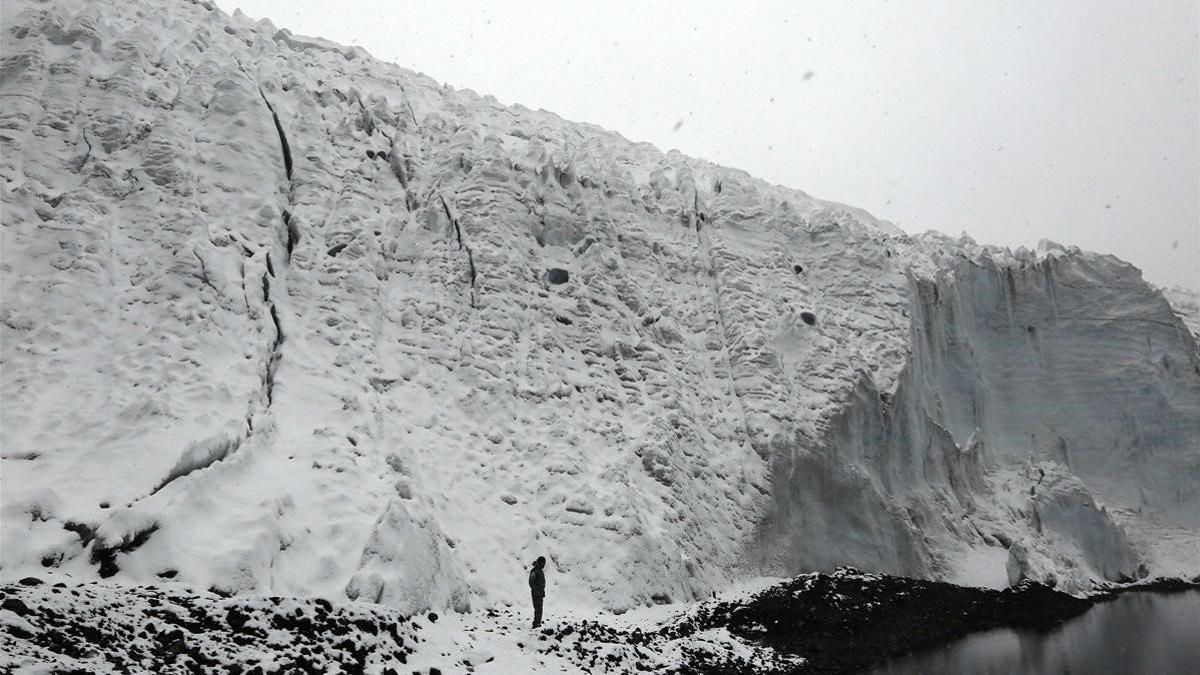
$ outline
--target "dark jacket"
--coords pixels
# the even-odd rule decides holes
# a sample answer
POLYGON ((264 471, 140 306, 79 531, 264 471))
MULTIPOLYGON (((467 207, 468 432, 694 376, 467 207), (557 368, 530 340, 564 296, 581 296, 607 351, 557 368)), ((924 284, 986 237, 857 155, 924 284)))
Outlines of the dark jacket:
POLYGON ((545 595, 545 576, 542 568, 535 565, 531 570, 529 574, 529 584, 533 596, 542 597, 545 595))

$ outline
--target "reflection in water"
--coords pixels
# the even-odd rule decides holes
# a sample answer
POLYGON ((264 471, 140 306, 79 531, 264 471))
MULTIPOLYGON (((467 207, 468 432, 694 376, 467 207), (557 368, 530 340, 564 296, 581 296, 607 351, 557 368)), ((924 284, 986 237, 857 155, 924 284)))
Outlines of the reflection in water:
POLYGON ((897 675, 939 673, 1021 673, 1055 675, 1066 673, 1200 673, 1200 590, 1169 594, 1142 592, 1126 593, 1111 601, 1099 604, 1082 615, 1047 632, 1001 629, 976 634, 936 649, 902 658, 870 671, 876 675, 897 675))

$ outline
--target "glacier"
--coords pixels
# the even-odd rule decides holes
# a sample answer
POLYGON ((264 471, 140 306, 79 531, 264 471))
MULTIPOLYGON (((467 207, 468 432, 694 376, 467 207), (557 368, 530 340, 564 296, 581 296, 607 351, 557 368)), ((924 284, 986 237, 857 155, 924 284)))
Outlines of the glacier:
POLYGON ((137 584, 181 583, 226 594, 277 594, 382 603, 403 612, 501 606, 525 601, 525 564, 545 554, 556 602, 613 611, 701 598, 747 580, 852 564, 867 570, 998 587, 1030 578, 1076 593, 1109 582, 1200 573, 1200 348, 1195 295, 1153 288, 1125 261, 1050 242, 1014 251, 935 233, 910 235, 866 212, 591 126, 445 85, 352 48, 302 36, 201 1, 10 0, 2 5, 0 148, 3 248, 0 579, 44 572, 137 584))

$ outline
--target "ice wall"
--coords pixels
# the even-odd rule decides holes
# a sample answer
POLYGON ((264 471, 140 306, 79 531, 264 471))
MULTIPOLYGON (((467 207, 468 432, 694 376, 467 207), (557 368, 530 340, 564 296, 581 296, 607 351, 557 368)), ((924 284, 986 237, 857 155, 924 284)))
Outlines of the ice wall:
POLYGON ((953 269, 950 283, 931 283, 920 288, 921 323, 914 322, 914 365, 941 396, 930 402, 959 443, 977 431, 997 464, 1013 464, 1029 457, 1052 460, 1072 471, 1105 501, 1153 510, 1163 518, 1191 526, 1200 525, 1200 377, 1196 342, 1159 292, 1143 282, 1137 269, 1112 257, 1065 254, 1059 250, 1039 258, 998 264, 960 260, 953 269))
POLYGON ((745 573, 784 573, 840 564, 951 578, 976 551, 999 552, 998 575, 1047 575, 1076 586, 1189 558, 1197 540, 1197 345, 1160 295, 1119 260, 1059 248, 1014 254, 936 235, 910 237, 865 213, 605 131, 447 87, 354 50, 220 13, 207 3, 4 2, 0 163, 3 238, 1 575, 7 578, 43 567, 145 583, 171 579, 227 592, 297 593, 382 601, 406 608, 479 606, 525 598, 524 566, 545 554, 560 598, 612 608, 704 596, 745 573))
MULTIPOLYGON (((1088 570, 1083 577, 1117 580, 1138 575, 1139 560, 1125 534, 1102 505, 1136 512, 1158 526, 1195 532, 1200 522, 1200 445, 1200 368, 1195 341, 1159 294, 1142 282, 1136 269, 1111 257, 1085 255, 1055 247, 1044 255, 1005 256, 997 262, 989 251, 962 253, 931 278, 914 277, 911 289, 911 353, 894 392, 881 392, 866 374, 841 415, 815 448, 796 438, 773 456, 774 495, 759 540, 765 563, 790 569, 827 565, 843 554, 890 571, 920 575, 952 572, 955 542, 1002 547, 1019 542, 1010 574, 1056 581, 1055 568, 1080 567, 1088 570), (1034 574, 1026 550, 1043 550, 1045 561, 1034 574)), ((1073 590, 1086 585, 1082 576, 1070 578, 1073 590)))

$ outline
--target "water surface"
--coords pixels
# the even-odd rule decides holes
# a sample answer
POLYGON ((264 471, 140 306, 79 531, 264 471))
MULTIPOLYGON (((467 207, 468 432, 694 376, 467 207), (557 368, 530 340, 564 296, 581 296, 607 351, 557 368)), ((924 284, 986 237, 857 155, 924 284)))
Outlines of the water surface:
POLYGON ((1013 629, 999 629, 973 634, 944 646, 898 659, 869 671, 875 675, 895 675, 953 673, 1059 675, 1066 673, 1089 674, 1097 673, 1200 674, 1200 589, 1176 593, 1128 592, 1111 601, 1098 604, 1081 615, 1045 632, 1013 629))

